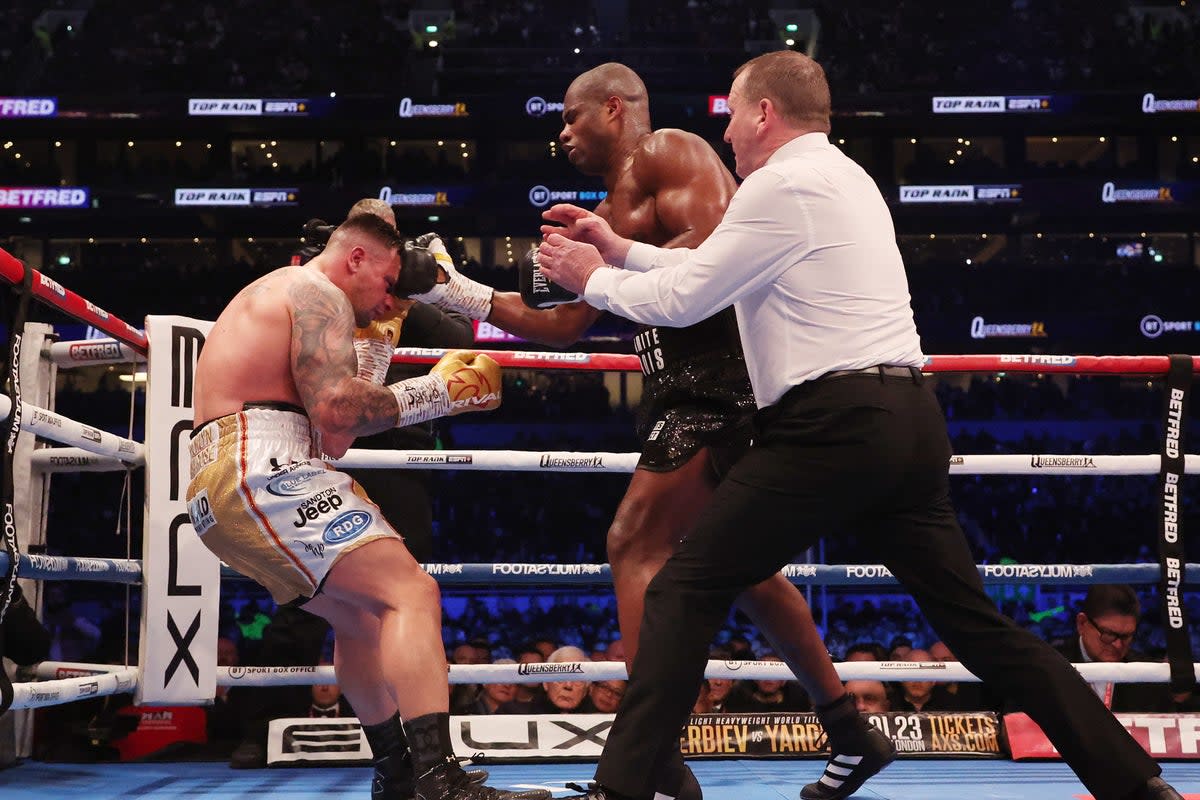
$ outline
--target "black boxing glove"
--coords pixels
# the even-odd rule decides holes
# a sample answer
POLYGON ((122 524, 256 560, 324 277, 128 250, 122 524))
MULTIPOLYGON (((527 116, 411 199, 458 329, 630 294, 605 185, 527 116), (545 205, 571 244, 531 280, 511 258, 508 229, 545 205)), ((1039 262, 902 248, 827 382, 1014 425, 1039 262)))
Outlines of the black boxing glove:
POLYGON ((578 295, 556 284, 544 275, 538 262, 538 248, 534 245, 521 258, 518 263, 518 270, 520 294, 526 306, 536 309, 547 309, 561 304, 579 301, 578 295))
POLYGON ((436 235, 428 234, 413 240, 404 240, 401 250, 401 268, 397 282, 393 289, 393 293, 401 297, 409 297, 430 292, 438 282, 439 275, 438 260, 435 253, 430 250, 428 235, 436 239, 436 235))
POLYGON ((414 287, 406 290, 397 290, 409 297, 445 310, 454 311, 476 320, 486 320, 491 312, 493 289, 458 273, 441 239, 434 233, 427 233, 405 244, 402 259, 401 276, 397 286, 414 287), (409 266, 409 262, 410 258, 414 265, 414 274, 405 280, 404 274, 409 266))

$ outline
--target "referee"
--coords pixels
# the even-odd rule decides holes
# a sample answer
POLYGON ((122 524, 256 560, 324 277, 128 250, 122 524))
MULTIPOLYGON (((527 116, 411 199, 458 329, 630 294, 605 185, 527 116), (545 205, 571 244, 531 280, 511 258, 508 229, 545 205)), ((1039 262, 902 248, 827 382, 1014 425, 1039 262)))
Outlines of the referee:
MULTIPOLYGON (((646 800, 652 796, 654 770, 674 747, 700 685, 708 647, 738 593, 776 572, 820 536, 858 532, 862 552, 883 562, 909 590, 936 631, 971 672, 1031 715, 1097 800, 1182 800, 1159 776, 1161 769, 1129 735, 1070 664, 1047 644, 1002 615, 986 594, 949 497, 948 467, 951 450, 941 409, 919 373, 923 358, 889 209, 869 174, 828 142, 831 95, 821 66, 800 53, 784 50, 754 58, 734 73, 725 139, 733 148, 741 184, 718 228, 696 250, 655 248, 617 237, 596 215, 574 206, 554 206, 543 215, 565 229, 545 226, 539 262, 547 276, 595 306, 646 324, 687 326, 734 303, 757 406, 755 444, 718 487, 707 514, 653 580, 647 593, 639 650, 627 691, 598 767, 592 798, 646 800)), ((863 782, 835 753, 821 780, 802 789, 805 800, 841 800, 863 782)))

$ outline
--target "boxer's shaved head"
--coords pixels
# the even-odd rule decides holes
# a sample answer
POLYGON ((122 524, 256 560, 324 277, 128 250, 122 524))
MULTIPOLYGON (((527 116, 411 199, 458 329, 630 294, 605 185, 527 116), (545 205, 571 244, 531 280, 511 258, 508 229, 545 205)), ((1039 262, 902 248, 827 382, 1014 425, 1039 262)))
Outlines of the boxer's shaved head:
POLYGON ((619 63, 609 62, 598 66, 578 76, 567 89, 567 96, 577 101, 603 102, 614 96, 620 98, 624 104, 648 115, 648 95, 644 82, 632 69, 619 63))

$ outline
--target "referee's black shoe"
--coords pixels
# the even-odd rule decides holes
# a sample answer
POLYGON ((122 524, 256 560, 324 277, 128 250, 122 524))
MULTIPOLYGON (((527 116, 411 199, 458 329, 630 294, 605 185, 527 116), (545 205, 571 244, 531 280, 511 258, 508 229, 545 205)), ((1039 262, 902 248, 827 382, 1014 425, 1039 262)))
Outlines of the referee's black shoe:
MULTIPOLYGON (((679 775, 681 782, 672 795, 659 789, 655 795, 655 800, 703 800, 703 794, 700 785, 689 767, 681 763, 682 771, 679 775)), ((570 796, 565 800, 624 800, 625 797, 592 781, 584 785, 573 783, 567 783, 566 787, 582 794, 570 796)))
POLYGON ((864 720, 857 711, 854 696, 848 693, 827 707, 817 709, 818 718, 827 734, 832 753, 820 780, 803 787, 799 796, 804 800, 843 800, 853 794, 871 777, 879 772, 896 758, 896 752, 891 740, 864 720))
POLYGON ((1130 800, 1184 800, 1179 792, 1160 777, 1150 778, 1142 788, 1130 796, 1130 800))
POLYGON ((586 786, 574 783, 567 783, 566 788, 579 792, 581 794, 565 796, 564 800, 633 800, 627 796, 614 791, 594 782, 589 782, 586 786))

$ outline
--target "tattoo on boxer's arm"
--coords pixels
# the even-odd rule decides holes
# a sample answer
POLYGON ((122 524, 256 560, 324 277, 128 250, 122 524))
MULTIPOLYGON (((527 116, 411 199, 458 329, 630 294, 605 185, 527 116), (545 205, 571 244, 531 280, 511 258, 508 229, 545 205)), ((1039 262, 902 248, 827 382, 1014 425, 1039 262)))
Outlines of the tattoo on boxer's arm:
POLYGON ((333 433, 349 433, 357 435, 386 429, 394 425, 397 412, 395 397, 390 392, 356 378, 357 360, 353 347, 354 318, 349 302, 339 290, 316 281, 299 281, 290 288, 293 321, 291 357, 293 378, 304 406, 317 424, 333 433))

